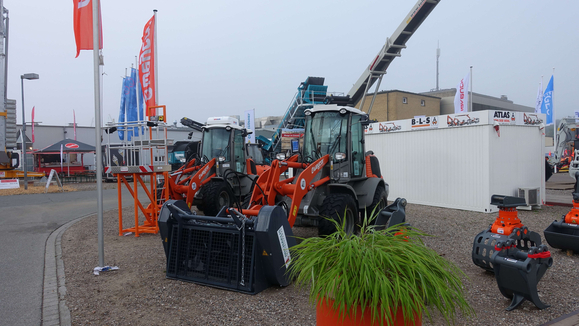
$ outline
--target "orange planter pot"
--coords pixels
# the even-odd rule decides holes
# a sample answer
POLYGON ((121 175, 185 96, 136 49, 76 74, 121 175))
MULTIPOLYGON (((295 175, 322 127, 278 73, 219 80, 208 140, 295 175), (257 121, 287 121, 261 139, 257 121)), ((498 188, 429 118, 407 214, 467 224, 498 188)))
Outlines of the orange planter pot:
MULTIPOLYGON (((369 308, 366 308, 362 313, 361 306, 357 306, 356 317, 349 315, 344 319, 339 315, 339 311, 334 310, 332 307, 334 301, 330 300, 327 303, 325 299, 318 302, 316 309, 316 326, 380 326, 381 324, 379 318, 372 323, 371 312, 369 308)), ((410 326, 414 325, 418 326, 422 325, 421 316, 414 316, 414 322, 410 321, 405 321, 403 318, 402 309, 399 307, 396 314, 396 318, 393 318, 393 324, 390 326, 410 326)), ((388 325, 385 317, 382 325, 388 325)))

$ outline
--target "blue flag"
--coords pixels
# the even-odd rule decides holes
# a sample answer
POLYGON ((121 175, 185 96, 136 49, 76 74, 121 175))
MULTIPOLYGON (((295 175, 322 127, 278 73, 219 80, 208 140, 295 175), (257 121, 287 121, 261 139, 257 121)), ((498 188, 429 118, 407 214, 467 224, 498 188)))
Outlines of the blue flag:
POLYGON ((122 88, 121 98, 120 105, 120 109, 118 122, 120 127, 118 131, 118 135, 120 140, 124 140, 124 129, 125 128, 120 125, 125 121, 126 101, 128 92, 128 82, 127 84, 128 79, 126 76, 124 79, 123 77, 122 88))
POLYGON ((552 99, 553 94, 554 84, 554 76, 552 76, 544 92, 541 107, 541 113, 547 114, 546 115, 546 125, 549 125, 553 123, 553 97, 552 99))
MULTIPOLYGON (((128 79, 128 91, 126 111, 126 121, 130 124, 134 124, 138 121, 137 94, 136 95, 137 90, 136 83, 137 83, 136 70, 137 69, 131 68, 131 73, 128 79)), ((130 127, 127 132, 127 140, 131 140, 133 134, 138 135, 138 127, 130 127)))

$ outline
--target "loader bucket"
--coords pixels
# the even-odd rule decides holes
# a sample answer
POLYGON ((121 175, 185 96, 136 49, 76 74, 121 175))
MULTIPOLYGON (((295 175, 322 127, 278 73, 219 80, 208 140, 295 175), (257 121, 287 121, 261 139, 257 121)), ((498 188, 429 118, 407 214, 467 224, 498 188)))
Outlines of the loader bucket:
POLYGON ((393 203, 387 206, 380 211, 376 217, 372 222, 373 225, 375 225, 377 230, 382 230, 398 224, 405 223, 406 220, 405 209, 407 202, 405 198, 397 198, 393 203))
POLYGON ((491 264, 494 266, 494 273, 499 289, 504 296, 512 299, 511 303, 505 310, 510 311, 521 305, 525 299, 531 301, 537 308, 542 309, 550 307, 540 300, 537 290, 537 285, 545 273, 548 268, 552 266, 553 260, 546 246, 542 245, 530 248, 528 252, 526 253, 516 248, 513 241, 511 240, 497 242, 497 249, 490 259, 491 264))
POLYGON ((216 217, 192 215, 183 201, 168 201, 163 206, 159 220, 160 229, 167 259, 166 266, 166 277, 251 294, 256 294, 272 285, 286 286, 290 283, 285 272, 291 259, 289 248, 296 244, 285 213, 280 206, 264 206, 257 216, 249 219, 232 209, 223 208, 216 217))
POLYGON ((572 250, 575 252, 579 252, 579 224, 573 224, 565 223, 563 219, 560 221, 555 221, 544 231, 544 235, 547 242, 551 247, 559 249, 568 250, 572 250))

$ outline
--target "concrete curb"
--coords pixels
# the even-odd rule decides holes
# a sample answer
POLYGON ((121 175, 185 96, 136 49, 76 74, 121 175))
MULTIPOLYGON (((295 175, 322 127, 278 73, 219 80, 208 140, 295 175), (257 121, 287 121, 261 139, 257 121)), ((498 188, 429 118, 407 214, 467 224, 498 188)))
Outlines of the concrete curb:
POLYGON ((61 240, 62 234, 70 227, 84 218, 93 215, 94 213, 77 218, 63 225, 51 233, 46 242, 45 249, 44 275, 41 322, 42 326, 56 326, 60 325, 67 326, 71 326, 71 316, 65 300, 66 292, 64 266, 62 259, 61 240))

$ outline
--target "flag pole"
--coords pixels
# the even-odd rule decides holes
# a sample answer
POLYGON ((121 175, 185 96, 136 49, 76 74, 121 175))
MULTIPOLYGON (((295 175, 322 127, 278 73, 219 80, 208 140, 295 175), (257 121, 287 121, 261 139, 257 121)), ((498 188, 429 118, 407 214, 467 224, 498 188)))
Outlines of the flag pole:
POLYGON ((472 70, 473 66, 471 64, 470 69, 470 97, 469 95, 470 101, 470 111, 473 112, 473 98, 472 100, 473 95, 472 88, 473 90, 472 83, 472 70))
MULTIPOLYGON (((554 126, 553 131, 554 129, 554 136, 555 152, 557 148, 558 134, 558 125, 556 121, 556 117, 554 109, 554 88, 555 90, 554 83, 554 79, 555 67, 553 67, 552 79, 553 83, 552 86, 551 103, 551 107, 553 111, 552 113, 553 117, 554 126)), ((554 172, 557 173, 557 168, 555 164, 554 172)), ((561 157, 559 157, 560 161, 561 157)))
POLYGON ((99 53, 100 45, 100 11, 100 0, 92 0, 93 12, 93 50, 94 72, 94 90, 95 114, 96 168, 97 194, 97 206, 98 228, 98 243, 99 267, 104 267, 104 243, 103 220, 103 204, 102 181, 102 158, 101 135, 101 119, 100 86, 100 57, 99 53))

